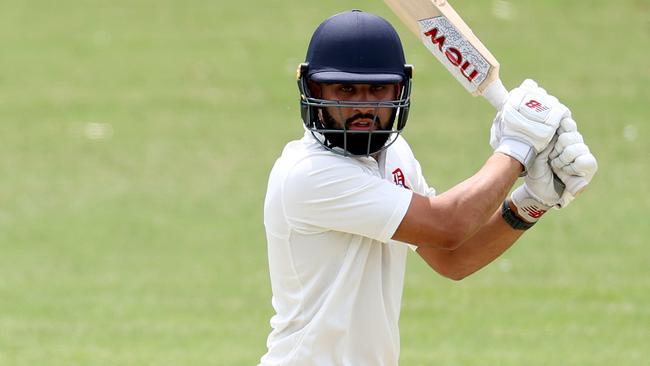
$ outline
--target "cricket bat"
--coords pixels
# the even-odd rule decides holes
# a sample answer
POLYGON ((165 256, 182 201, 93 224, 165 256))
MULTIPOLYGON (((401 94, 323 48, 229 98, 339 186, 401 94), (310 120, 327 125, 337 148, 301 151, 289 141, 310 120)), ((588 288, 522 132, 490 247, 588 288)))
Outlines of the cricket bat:
POLYGON ((499 63, 446 0, 383 0, 400 19, 422 42, 425 46, 445 67, 465 89, 475 96, 481 95, 491 103, 497 110, 501 108, 508 96, 508 92, 499 78, 499 63))
MULTIPOLYGON (((422 42, 425 46, 445 67, 468 92, 475 96, 481 95, 487 100, 499 111, 508 97, 508 92, 499 78, 499 63, 446 0, 383 0, 400 19, 422 42)), ((554 174, 556 192, 561 193, 564 189, 564 183, 554 174)), ((571 193, 577 196, 580 190, 571 193)))

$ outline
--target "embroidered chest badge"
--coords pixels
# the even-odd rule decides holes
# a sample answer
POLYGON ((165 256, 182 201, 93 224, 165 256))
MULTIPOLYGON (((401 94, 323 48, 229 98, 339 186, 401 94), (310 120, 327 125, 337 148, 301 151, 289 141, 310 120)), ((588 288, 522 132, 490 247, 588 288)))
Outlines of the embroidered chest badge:
POLYGON ((396 168, 392 173, 394 183, 399 186, 403 187, 410 190, 411 188, 406 185, 405 181, 405 177, 401 169, 400 168, 396 168))

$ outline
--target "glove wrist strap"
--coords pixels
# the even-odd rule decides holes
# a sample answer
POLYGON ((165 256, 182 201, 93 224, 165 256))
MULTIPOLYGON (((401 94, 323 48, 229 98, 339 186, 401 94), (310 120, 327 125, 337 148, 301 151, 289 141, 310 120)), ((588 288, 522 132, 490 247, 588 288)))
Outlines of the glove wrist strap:
POLYGON ((529 192, 524 184, 513 191, 511 195, 511 199, 516 208, 517 215, 526 222, 533 223, 537 222, 542 215, 543 215, 553 207, 549 206, 541 202, 529 192))
POLYGON ((508 137, 503 137, 498 147, 495 151, 505 154, 519 161, 524 167, 524 171, 519 175, 524 177, 532 164, 536 156, 536 152, 533 146, 532 146, 526 142, 516 139, 508 137))

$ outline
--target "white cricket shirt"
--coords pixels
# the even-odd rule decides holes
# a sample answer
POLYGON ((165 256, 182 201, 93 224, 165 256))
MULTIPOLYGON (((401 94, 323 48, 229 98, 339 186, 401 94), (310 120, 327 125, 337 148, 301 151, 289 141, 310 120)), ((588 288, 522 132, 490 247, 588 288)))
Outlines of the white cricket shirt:
POLYGON ((423 178, 420 167, 406 141, 401 137, 383 153, 378 162, 370 157, 345 157, 325 150, 307 130, 304 137, 287 145, 271 171, 265 200, 264 217, 268 246, 268 257, 273 296, 272 304, 276 312, 270 322, 272 329, 267 341, 268 352, 261 358, 261 365, 337 366, 398 365, 400 344, 398 324, 407 252, 409 247, 405 244, 390 240, 408 209, 413 191, 426 195, 435 194, 423 178))

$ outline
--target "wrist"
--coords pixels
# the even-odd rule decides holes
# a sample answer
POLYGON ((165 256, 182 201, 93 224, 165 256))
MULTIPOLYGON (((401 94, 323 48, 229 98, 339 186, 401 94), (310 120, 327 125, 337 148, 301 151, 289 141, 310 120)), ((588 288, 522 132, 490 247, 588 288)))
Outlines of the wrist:
POLYGON ((505 199, 502 204, 501 211, 501 215, 505 222, 512 228, 516 230, 526 230, 532 227, 536 222, 528 222, 524 220, 516 214, 516 208, 509 199, 505 199))
POLYGON ((533 146, 526 142, 521 140, 509 137, 503 137, 495 151, 507 155, 520 162, 523 167, 523 170, 520 176, 525 176, 529 168, 532 164, 537 154, 533 146))
POLYGON ((522 177, 526 168, 516 159, 511 156, 501 152, 495 150, 493 156, 498 156, 504 164, 507 164, 508 170, 516 174, 516 177, 522 177))

